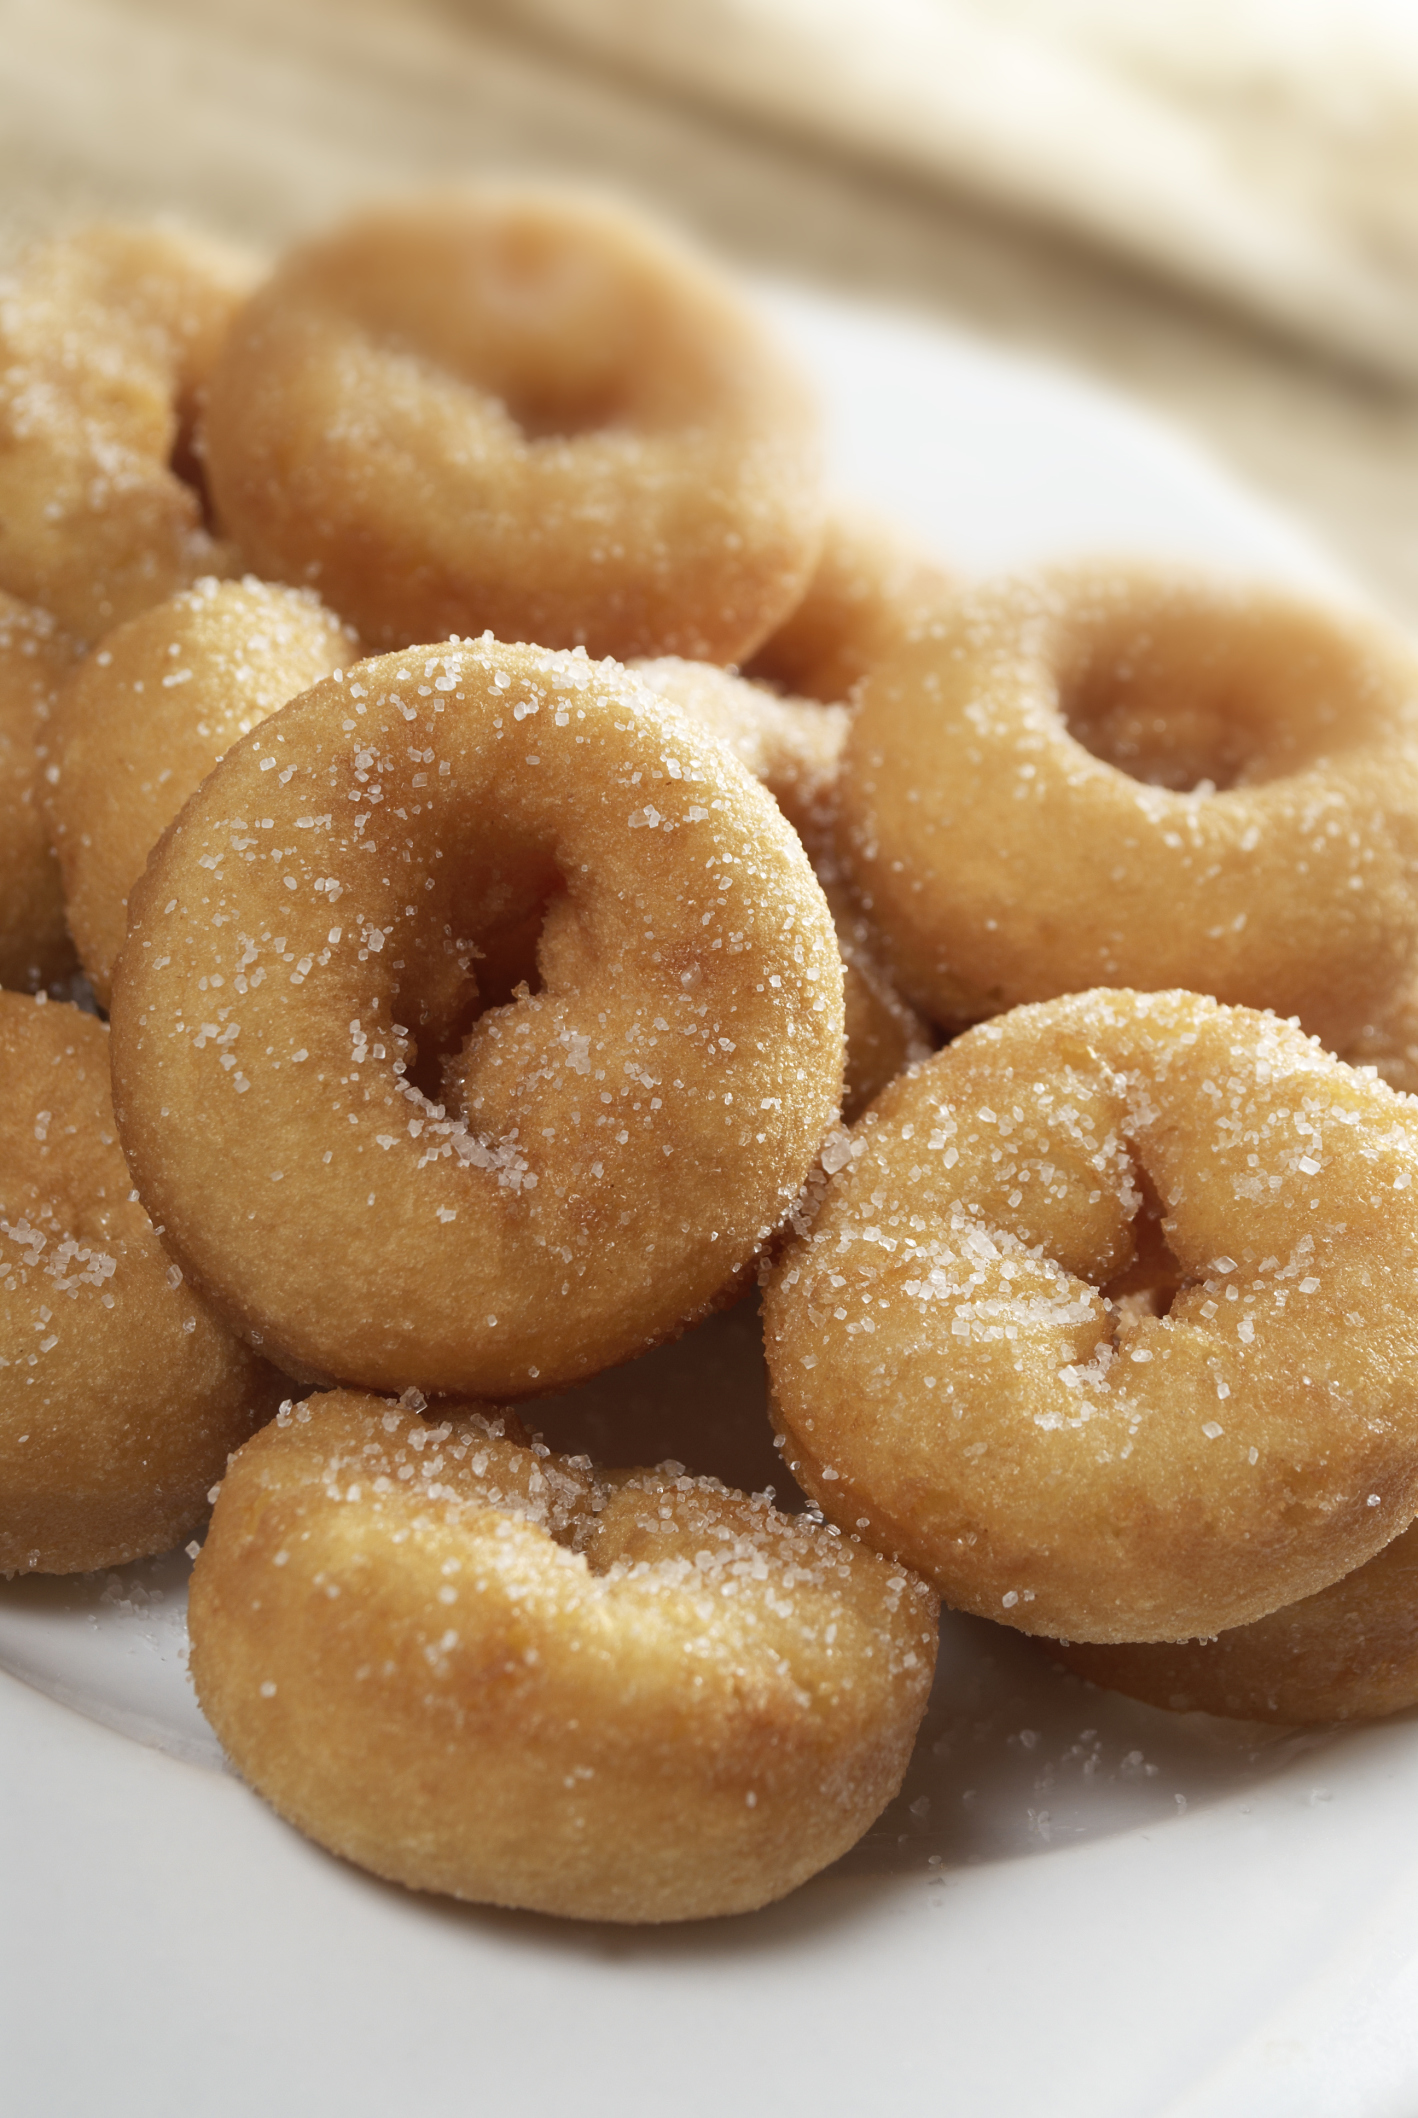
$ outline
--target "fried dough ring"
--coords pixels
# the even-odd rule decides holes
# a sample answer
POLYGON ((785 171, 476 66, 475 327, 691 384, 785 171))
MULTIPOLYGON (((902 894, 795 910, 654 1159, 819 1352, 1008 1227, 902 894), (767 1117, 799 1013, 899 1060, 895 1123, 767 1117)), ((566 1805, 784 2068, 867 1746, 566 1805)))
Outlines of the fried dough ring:
POLYGON ((226 553, 205 530, 191 443, 202 392, 228 324, 258 276, 253 260, 223 244, 168 230, 100 223, 41 244, 0 282, 0 587, 51 611, 67 629, 88 640, 225 563, 226 553))
POLYGON ((1418 1512, 1418 1124, 1411 1105, 1275 1020, 1187 995, 1101 991, 1019 1011, 970 1033, 894 1085, 828 1158, 838 1166, 812 1227, 785 1248, 769 1282, 764 1319, 776 1422, 788 1438, 790 1466, 829 1514, 933 1578, 949 1602, 1033 1632, 1086 1641, 1176 1640, 1246 1624, 1360 1567, 1418 1512))
POLYGON ((849 1847, 898 1790, 926 1700, 935 1653, 935 1599, 919 1582, 822 1527, 673 1468, 594 1476, 585 1460, 518 1445, 504 1419, 474 1406, 447 1406, 438 1425, 378 1398, 340 1392, 287 1409, 234 1459, 191 1583, 192 1672, 202 1706, 242 1774, 292 1823, 341 1855, 406 1886, 577 1918, 659 1922, 748 1911, 786 1893, 849 1847))
POLYGON ((753 649, 802 595, 821 541, 817 421, 803 385, 732 289, 693 255, 627 214, 566 194, 489 189, 442 193, 372 210, 290 253, 238 322, 212 383, 206 438, 213 488, 223 513, 258 571, 313 586, 379 648, 478 632, 622 657, 675 653, 731 663, 753 649))
POLYGON ((136 1199, 116 1138, 109 1087, 108 1034, 98 1021, 73 1007, 3 992, 0 1002, 0 1409, 0 1574, 83 1572, 167 1549, 200 1519, 229 1454, 276 1408, 281 1381, 226 1331, 181 1281, 136 1199))
POLYGON ((939 1020, 967 1020, 1098 984, 1153 990, 1182 985, 1299 1020, 1333 1048, 1342 1048, 1404 977, 1418 925, 1418 659, 1398 632, 1270 590, 1240 590, 1129 570, 1076 570, 986 586, 949 602, 866 681, 839 777, 842 857, 888 943, 902 990, 939 1020))
POLYGON ((184 1267, 291 1372, 436 1392, 533 1395, 626 1358, 668 1335, 729 1291, 788 1208, 837 1109, 841 1059, 841 975, 829 914, 800 845, 766 794, 719 748, 617 666, 485 640, 378 659, 315 688, 229 752, 176 822, 135 892, 112 1004, 121 1126, 137 1184, 184 1267), (473 962, 511 937, 535 952, 542 989, 480 1014, 473 962))
POLYGON ((1194 1642, 1099 1646, 1057 1642, 1057 1656, 1070 1670, 1098 1684, 1164 1708, 1286 1724, 1375 1719, 1418 1706, 1418 1523, 1399 1535, 1363 1566, 1320 1592, 1242 1627, 1194 1642))
POLYGON ((66 927, 59 866, 51 847, 42 804, 41 758, 36 739, 54 694, 72 668, 77 650, 48 613, 0 592, 0 986, 36 991, 75 969, 74 949, 66 927))
POLYGON ((822 551, 802 599, 744 666, 744 675, 792 695, 829 703, 846 702, 879 661, 896 651, 905 632, 951 588, 948 571, 892 525, 859 508, 839 508, 829 514, 822 551))
POLYGON ((45 809, 61 866, 70 927, 95 994, 105 1008, 110 998, 112 966, 126 933, 128 894, 160 834, 224 752, 289 699, 359 657, 354 637, 309 593, 247 580, 221 583, 210 577, 112 631, 65 684, 48 717, 45 809))

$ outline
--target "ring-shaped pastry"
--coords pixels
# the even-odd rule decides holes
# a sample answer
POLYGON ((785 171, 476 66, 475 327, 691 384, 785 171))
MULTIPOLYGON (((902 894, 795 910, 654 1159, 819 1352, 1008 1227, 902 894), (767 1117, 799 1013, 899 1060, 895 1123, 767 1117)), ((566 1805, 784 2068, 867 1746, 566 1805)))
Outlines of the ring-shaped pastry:
POLYGON ((289 1372, 399 1389, 525 1397, 632 1356, 726 1295, 787 1211, 837 1110, 842 1052, 841 971, 829 912, 800 844, 770 799, 733 759, 616 665, 483 640, 379 658, 312 689, 230 751, 169 831, 134 894, 112 1002, 119 1119, 137 1185, 182 1266, 289 1372))
POLYGON ((343 1856, 407 1886, 579 1918, 661 1922, 746 1911, 782 1895, 851 1846, 898 1789, 926 1701, 935 1654, 936 1598, 912 1577, 823 1527, 676 1468, 594 1475, 586 1461, 519 1444, 517 1424, 477 1406, 451 1405, 425 1417, 386 1400, 340 1391, 287 1409, 234 1459, 191 1582, 192 1671, 202 1706, 243 1775, 291 1822, 343 1856))
POLYGON ((912 640, 866 678, 839 779, 842 854, 908 996, 941 1021, 967 1020, 1102 984, 1153 990, 1180 986, 1290 1017, 1339 1050, 1401 982, 1418 932, 1418 656, 1398 631, 1271 590, 1241 589, 1123 569, 1092 568, 988 585, 940 603, 912 640))
POLYGON ((371 210, 288 255, 239 319, 212 382, 206 433, 211 482, 221 511, 257 571, 314 588, 373 645, 384 649, 491 628, 498 637, 618 656, 678 654, 731 663, 752 650, 802 595, 821 541, 818 419, 804 384, 736 293, 697 257, 629 214, 572 195, 489 188, 445 193, 371 210))
POLYGON ((1077 1641, 1178 1640, 1250 1623, 1360 1567, 1418 1513, 1418 1117, 1412 1104, 1274 1019, 1188 995, 1103 991, 1021 1010, 977 1028, 894 1084, 826 1156, 835 1166, 814 1219, 780 1254, 768 1287, 764 1323, 775 1413, 793 1470, 830 1516, 934 1579, 948 1602, 1027 1630, 1077 1641))

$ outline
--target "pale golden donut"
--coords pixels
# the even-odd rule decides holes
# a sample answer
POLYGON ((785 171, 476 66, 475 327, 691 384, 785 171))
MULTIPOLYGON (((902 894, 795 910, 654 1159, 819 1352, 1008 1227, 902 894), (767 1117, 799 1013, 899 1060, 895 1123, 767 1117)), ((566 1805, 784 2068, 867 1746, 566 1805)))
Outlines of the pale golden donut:
POLYGON ((74 949, 66 928, 59 867, 50 844, 43 811, 40 755, 36 739, 54 693, 72 667, 77 650, 48 613, 0 592, 0 986, 36 990, 75 969, 74 949))
POLYGON ((516 1426, 486 1409, 454 1404, 422 1418, 387 1400, 341 1391, 284 1411, 234 1459, 191 1583, 192 1672, 202 1707, 243 1776, 289 1821, 346 1859, 414 1888, 578 1918, 652 1922, 744 1912, 782 1895, 848 1849, 897 1791, 926 1701, 935 1651, 935 1598, 908 1574, 815 1524, 707 1480, 651 1471, 594 1475, 585 1459, 518 1445, 516 1426))
POLYGON ((167 1549, 199 1520, 230 1452, 276 1409, 280 1379, 229 1335, 183 1283, 134 1195, 117 1140, 109 1089, 108 1034, 98 1021, 70 1006, 3 992, 0 996, 0 1436, 0 1574, 81 1572, 167 1549))
POLYGON ((227 748, 292 697, 360 656, 352 635, 308 592, 267 585, 251 577, 239 583, 208 578, 113 630, 86 658, 53 704, 46 734, 46 812, 61 866, 69 924, 99 1003, 108 1005, 113 964, 126 932, 128 894, 160 834, 227 748))
POLYGON ((500 637, 619 656, 681 654, 729 663, 752 651, 801 595, 821 543, 817 418, 802 382, 728 283, 649 224, 571 194, 488 188, 446 192, 370 210, 290 254, 241 316, 213 379, 206 435, 212 483, 221 511, 259 571, 314 587, 373 644, 387 648, 490 628, 500 637))
POLYGON ((218 566, 226 556, 204 527, 192 435, 206 380, 233 313, 254 284, 258 270, 250 258, 210 239, 159 229, 97 223, 41 244, 0 281, 0 587, 48 609, 78 637, 90 639, 218 566))
POLYGON ((1188 995, 1103 991, 1017 1011, 968 1034, 886 1090, 853 1136, 834 1140, 825 1157, 836 1169, 810 1227, 783 1250, 768 1285, 764 1326, 775 1407, 792 1469, 833 1518, 932 1577, 948 1601, 1030 1631, 1077 1640, 1182 1639, 1248 1623, 1360 1567, 1418 1512, 1418 1119, 1411 1104, 1274 1019, 1188 995))
POLYGON ((802 599, 749 660, 743 673, 792 694, 830 703, 846 701, 879 660, 895 651, 904 633, 951 587, 948 571, 893 525, 857 507, 830 512, 821 555, 802 599))
POLYGON ((1418 981, 1410 977, 1400 986, 1395 995, 1342 1046, 1338 1055, 1355 1067, 1372 1066, 1389 1086, 1400 1093, 1418 1094, 1418 981))
POLYGON ((1418 934, 1418 657, 1398 632, 1270 590, 1241 590, 1123 569, 1079 570, 983 587, 942 603, 914 639, 867 677, 838 780, 843 858, 888 943, 903 990, 938 1019, 969 1019, 1094 985, 1191 988, 1289 1016, 1340 1049, 1401 982, 1418 934))
POLYGON ((1165 1708, 1287 1724, 1378 1718, 1418 1706, 1418 1528, 1415 1524, 1359 1569, 1314 1595, 1248 1625, 1196 1642, 1101 1646, 1058 1644, 1057 1653, 1068 1668, 1096 1683, 1165 1708))
POLYGON ((632 1356, 727 1293, 788 1210, 838 1106, 841 1059, 841 974, 829 915, 802 848, 770 799, 726 753, 616 665, 484 640, 385 656, 318 686, 231 750, 176 822, 135 891, 112 1001, 120 1125, 139 1189, 185 1269, 284 1366, 379 1387, 531 1395, 632 1356), (477 1013, 486 953, 510 977, 519 947, 539 988, 477 1013))

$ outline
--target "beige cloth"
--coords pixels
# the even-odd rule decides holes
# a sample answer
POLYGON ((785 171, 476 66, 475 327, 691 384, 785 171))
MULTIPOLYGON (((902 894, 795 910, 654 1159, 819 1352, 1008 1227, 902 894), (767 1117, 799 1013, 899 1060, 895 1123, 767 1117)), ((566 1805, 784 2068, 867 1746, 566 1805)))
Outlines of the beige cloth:
POLYGON ((486 0, 496 11, 549 28, 641 74, 924 174, 1082 233, 1130 257, 1208 289, 1383 373, 1418 381, 1418 14, 1396 0, 962 0, 486 0))

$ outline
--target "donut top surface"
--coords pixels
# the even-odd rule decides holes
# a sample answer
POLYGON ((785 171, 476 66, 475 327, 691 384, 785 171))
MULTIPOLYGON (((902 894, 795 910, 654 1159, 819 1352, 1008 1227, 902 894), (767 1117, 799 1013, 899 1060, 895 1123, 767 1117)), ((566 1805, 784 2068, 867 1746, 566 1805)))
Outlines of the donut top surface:
POLYGON ((483 639, 380 658, 317 686, 234 747, 183 811, 135 892, 113 1010, 120 1123, 139 1187, 186 1267, 283 1361, 376 1386, 527 1394, 627 1356, 673 1331, 733 1282, 784 1215, 836 1110, 842 1069, 841 967, 829 912, 800 844, 769 798, 733 759, 616 665, 483 639))
POLYGON ((975 1030, 892 1085, 839 1147, 816 1216, 774 1267, 765 1316, 776 1415, 791 1438, 790 1462, 828 1512, 929 1573, 950 1601, 1032 1631, 1091 1640, 1181 1638, 1246 1623, 1360 1566, 1418 1511, 1418 1123, 1413 1105, 1276 1020, 1187 995, 1097 992, 1022 1010, 975 1030))
POLYGON ((817 552, 822 520, 817 417, 804 384, 729 284, 693 254, 638 218, 569 194, 489 188, 443 193, 373 210, 288 254, 239 319, 213 380, 205 433, 213 487, 221 512, 261 572, 318 587, 369 643, 385 648, 476 631, 621 656, 675 653, 731 662, 755 646, 801 595, 817 552))
POLYGON ((1402 980, 1418 931, 1418 657, 1396 629, 1265 589, 1246 589, 1136 569, 1093 566, 987 585, 944 600, 867 680, 844 754, 839 790, 842 854, 887 939, 901 982, 939 1020, 965 1020, 1100 984, 1146 989, 1183 987, 1290 1016, 1340 1048, 1402 980))

